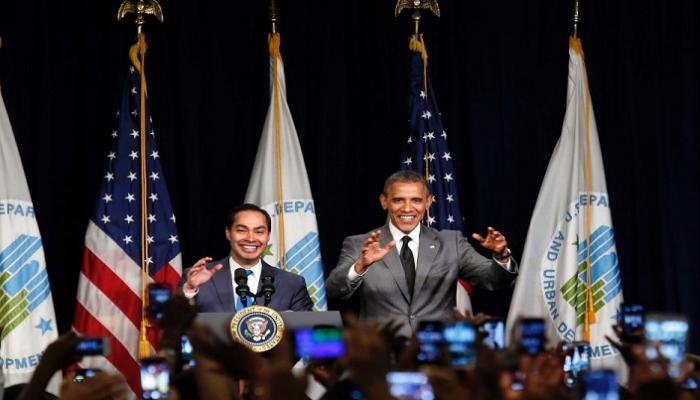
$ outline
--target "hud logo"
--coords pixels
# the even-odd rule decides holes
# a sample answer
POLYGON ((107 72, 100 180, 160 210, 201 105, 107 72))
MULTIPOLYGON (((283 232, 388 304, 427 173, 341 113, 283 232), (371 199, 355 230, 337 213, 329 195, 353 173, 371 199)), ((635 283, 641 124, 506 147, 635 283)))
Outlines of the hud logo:
MULTIPOLYGON (((40 305, 50 296, 50 289, 47 272, 34 257, 43 246, 39 237, 21 234, 8 246, 0 250, 0 326, 4 327, 0 340, 4 338, 25 320, 40 305)), ((42 328, 42 335, 46 330, 42 328)))
POLYGON ((622 290, 613 230, 607 226, 601 226, 591 234, 590 240, 579 244, 578 249, 577 263, 578 267, 577 273, 565 282, 560 291, 565 301, 571 305, 576 311, 576 326, 583 324, 588 286, 587 271, 587 252, 590 251, 590 258, 591 265, 590 272, 591 276, 590 281, 592 289, 593 308, 596 313, 613 299, 622 290), (589 241, 591 245, 590 250, 587 249, 589 241))
POLYGON ((610 221, 607 194, 583 194, 578 197, 560 221, 542 259, 540 270, 540 283, 547 312, 559 336, 566 341, 581 340, 589 292, 592 299, 592 309, 595 316, 591 321, 591 353, 594 358, 611 356, 617 353, 604 339, 604 334, 612 334, 611 329, 621 298, 622 287, 614 234, 610 221), (582 209, 585 204, 589 206, 591 229, 590 237, 586 235, 582 209))

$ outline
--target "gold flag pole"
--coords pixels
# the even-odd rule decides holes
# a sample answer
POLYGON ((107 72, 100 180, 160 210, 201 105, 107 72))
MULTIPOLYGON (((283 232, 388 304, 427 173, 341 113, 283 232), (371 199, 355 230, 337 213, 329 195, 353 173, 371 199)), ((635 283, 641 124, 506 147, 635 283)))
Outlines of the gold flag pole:
MULTIPOLYGON (((420 53, 423 64, 423 91, 427 98, 428 94, 427 79, 427 73, 428 57, 427 52, 423 38, 420 32, 420 22, 422 18, 420 11, 422 9, 426 9, 432 12, 438 17, 440 17, 440 11, 439 6, 436 0, 398 0, 395 6, 395 17, 398 17, 401 12, 405 9, 413 9, 412 18, 414 25, 414 32, 409 43, 409 49, 416 52, 420 53)), ((430 175, 430 162, 428 158, 428 151, 426 151, 423 158, 424 164, 424 178, 427 180, 430 175)), ((426 219, 430 222, 430 208, 426 212, 426 219)))
MULTIPOLYGON (((583 340, 590 341, 590 329, 591 325, 596 323, 596 317, 594 307, 593 290, 592 286, 590 256, 590 240, 591 224, 590 205, 587 200, 584 209, 584 226, 586 242, 586 262, 585 274, 586 278, 585 287, 585 304, 583 334, 583 340)), ((588 80, 584 61, 585 104, 584 152, 584 188, 585 196, 589 198, 591 191, 591 171, 590 148, 590 98, 588 86, 588 80)), ((579 0, 575 0, 572 15, 572 36, 571 41, 575 46, 575 48, 583 60, 584 56, 578 35, 578 28, 581 21, 580 8, 579 0)))
POLYGON ((281 119, 278 69, 278 65, 281 60, 280 47, 280 35, 277 29, 277 24, 279 17, 276 0, 271 0, 269 10, 270 14, 271 32, 268 36, 268 41, 269 51, 272 58, 272 82, 273 120, 275 134, 274 138, 276 177, 276 212, 278 224, 278 251, 280 266, 282 270, 287 270, 286 255, 284 211, 283 205, 284 195, 283 177, 282 172, 283 156, 281 146, 281 119))
POLYGON ((131 47, 129 52, 132 63, 140 75, 140 108, 139 112, 140 122, 140 155, 141 219, 141 271, 142 275, 141 284, 141 290, 142 306, 138 355, 140 359, 145 358, 151 355, 147 332, 148 325, 147 314, 148 301, 147 290, 149 279, 148 269, 150 262, 148 236, 148 226, 147 167, 146 163, 147 157, 146 141, 147 136, 146 127, 146 99, 147 93, 145 67, 146 40, 142 28, 145 23, 145 15, 149 14, 154 16, 159 22, 163 22, 162 8, 156 0, 139 1, 135 3, 126 0, 120 4, 116 20, 121 21, 128 13, 136 13, 135 22, 137 26, 137 42, 131 47))
POLYGON ((275 0, 271 0, 271 2, 269 8, 269 15, 271 26, 271 32, 272 34, 277 33, 277 23, 279 19, 279 14, 277 6, 277 1, 275 0))
POLYGON ((578 32, 578 25, 580 21, 580 17, 579 0, 575 0, 572 18, 573 24, 573 38, 577 38, 578 32))

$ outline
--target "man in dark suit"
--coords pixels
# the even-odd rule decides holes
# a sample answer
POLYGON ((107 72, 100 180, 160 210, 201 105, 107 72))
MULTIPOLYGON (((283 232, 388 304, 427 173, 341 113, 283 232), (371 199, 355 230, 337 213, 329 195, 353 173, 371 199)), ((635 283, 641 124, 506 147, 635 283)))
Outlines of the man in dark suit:
POLYGON ((248 298, 247 305, 255 304, 266 305, 262 289, 263 277, 272 276, 275 289, 268 306, 278 311, 310 311, 313 306, 304 278, 298 275, 275 268, 262 261, 262 256, 267 247, 270 235, 271 221, 269 214, 264 210, 252 204, 243 204, 233 209, 228 215, 225 233, 231 247, 230 256, 213 263, 211 257, 202 258, 184 272, 181 284, 184 295, 189 298, 195 298, 197 312, 225 312, 238 311, 244 306, 236 293, 237 284, 233 278, 235 269, 241 268, 246 272, 248 285, 253 296, 248 298))
POLYGON ((484 248, 492 252, 492 259, 485 258, 473 248, 460 232, 447 230, 439 231, 420 224, 432 202, 427 183, 423 177, 412 171, 400 171, 392 175, 386 180, 380 203, 388 214, 388 224, 371 232, 346 238, 337 265, 326 280, 326 293, 329 298, 348 298, 357 292, 360 302, 360 318, 374 320, 393 318, 404 323, 400 333, 408 337, 421 319, 442 319, 451 317, 456 303, 455 284, 459 278, 469 281, 473 285, 493 290, 511 285, 517 275, 517 265, 511 258, 506 239, 501 233, 489 226, 486 238, 476 234, 471 235, 484 248))

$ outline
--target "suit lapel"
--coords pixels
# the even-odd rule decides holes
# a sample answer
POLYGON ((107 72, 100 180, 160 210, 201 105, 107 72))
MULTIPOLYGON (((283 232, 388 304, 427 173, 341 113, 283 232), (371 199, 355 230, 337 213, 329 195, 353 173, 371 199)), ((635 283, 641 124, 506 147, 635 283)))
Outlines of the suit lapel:
MULTIPOLYGON (((409 304, 410 300, 406 278, 401 261, 396 248, 392 248, 380 262, 384 263, 392 274, 403 296, 409 304)), ((384 225, 381 230, 380 245, 384 246, 393 239, 390 231, 388 225, 384 225)))
POLYGON ((430 228, 421 225, 418 255, 418 260, 416 272, 416 279, 414 289, 414 298, 416 297, 422 288, 429 273, 434 260, 440 248, 440 244, 435 234, 430 228))
POLYGON ((235 308, 234 301, 231 266, 228 257, 223 260, 219 261, 215 265, 219 263, 223 264, 223 268, 214 275, 211 280, 213 285, 214 285, 215 291, 223 310, 231 310, 235 308))

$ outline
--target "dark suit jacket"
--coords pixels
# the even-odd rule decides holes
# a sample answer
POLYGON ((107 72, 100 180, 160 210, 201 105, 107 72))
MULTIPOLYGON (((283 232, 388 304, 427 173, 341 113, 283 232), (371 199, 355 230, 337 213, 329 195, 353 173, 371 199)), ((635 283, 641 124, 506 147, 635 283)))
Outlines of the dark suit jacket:
MULTIPOLYGON (((365 234, 347 237, 344 242, 338 263, 325 282, 327 298, 348 298, 357 292, 360 302, 360 318, 379 320, 393 318, 405 323, 400 333, 409 337, 420 319, 444 319, 452 316, 452 310, 456 304, 456 294, 455 285, 459 277, 476 286, 492 290, 505 287, 513 283, 517 273, 510 273, 494 261, 480 255, 460 232, 448 230, 440 231, 421 225, 415 284, 413 290, 414 296, 410 299, 404 272, 398 252, 394 248, 381 260, 369 267, 364 276, 356 284, 351 284, 347 278, 349 270, 361 254, 361 248, 371 232, 365 234)), ((392 238, 388 225, 381 227, 381 246, 386 245, 392 238)), ((517 264, 513 258, 511 266, 517 272, 517 264)))
MULTIPOLYGON (((274 277, 274 283, 275 291, 268 306, 278 311, 310 311, 313 307, 313 303, 308 293, 304 277, 270 266, 262 260, 262 276, 268 273, 274 277)), ((207 282, 199 287, 199 291, 195 297, 197 312, 235 312, 234 296, 232 284, 232 273, 228 256, 224 259, 207 264, 207 268, 211 268, 218 264, 223 264, 223 268, 219 271, 207 282)), ((252 304, 264 305, 264 297, 260 289, 252 304)), ((185 269, 180 286, 184 284, 188 270, 185 269)), ((261 278, 258 290, 262 285, 261 278)))

